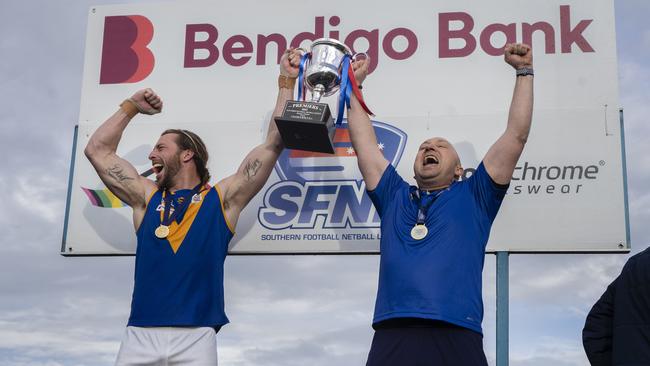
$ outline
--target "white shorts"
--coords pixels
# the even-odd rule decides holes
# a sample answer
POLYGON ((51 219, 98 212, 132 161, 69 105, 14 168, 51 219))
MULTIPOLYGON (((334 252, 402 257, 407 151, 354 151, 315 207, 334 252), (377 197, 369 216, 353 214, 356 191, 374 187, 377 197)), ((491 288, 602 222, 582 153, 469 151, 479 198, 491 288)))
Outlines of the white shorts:
POLYGON ((217 350, 216 333, 214 329, 209 327, 190 328, 180 327, 136 327, 128 326, 117 357, 116 366, 213 366, 217 365, 217 350))

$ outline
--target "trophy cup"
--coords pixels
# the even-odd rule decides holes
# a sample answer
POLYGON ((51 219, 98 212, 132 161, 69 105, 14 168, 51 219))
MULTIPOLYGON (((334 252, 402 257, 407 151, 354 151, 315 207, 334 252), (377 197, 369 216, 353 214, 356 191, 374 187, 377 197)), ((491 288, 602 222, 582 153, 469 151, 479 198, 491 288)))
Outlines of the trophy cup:
POLYGON ((321 97, 333 95, 341 88, 341 98, 339 98, 339 109, 337 124, 342 122, 343 109, 346 103, 349 105, 349 93, 351 89, 350 75, 354 78, 350 63, 356 57, 351 55, 351 50, 344 44, 334 39, 322 38, 313 42, 310 52, 302 55, 298 79, 298 98, 303 100, 291 100, 287 102, 280 117, 275 117, 276 123, 286 148, 333 154, 334 150, 333 138, 336 128, 333 117, 328 104, 319 102, 321 97), (304 86, 311 91, 311 101, 307 102, 304 99, 304 86))

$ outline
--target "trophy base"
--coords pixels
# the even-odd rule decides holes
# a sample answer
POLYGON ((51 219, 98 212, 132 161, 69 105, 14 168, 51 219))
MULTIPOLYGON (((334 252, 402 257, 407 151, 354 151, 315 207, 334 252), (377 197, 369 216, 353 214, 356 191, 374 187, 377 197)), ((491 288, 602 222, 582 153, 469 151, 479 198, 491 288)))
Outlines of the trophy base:
POLYGON ((281 117, 275 117, 275 121, 283 141, 286 148, 316 152, 334 154, 333 138, 335 131, 334 120, 332 117, 328 104, 324 103, 303 102, 297 101, 287 101, 281 117))

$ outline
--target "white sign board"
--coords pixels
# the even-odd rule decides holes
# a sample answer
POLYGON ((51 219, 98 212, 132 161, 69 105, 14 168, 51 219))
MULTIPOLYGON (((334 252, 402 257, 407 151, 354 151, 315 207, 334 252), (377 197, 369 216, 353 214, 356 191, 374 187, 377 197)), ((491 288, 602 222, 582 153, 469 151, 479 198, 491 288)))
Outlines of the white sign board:
MULTIPOLYGON (((386 156, 406 180, 412 182, 412 165, 418 145, 427 138, 443 135, 457 147, 468 178, 495 139, 504 131, 515 78, 513 69, 504 62, 500 50, 506 42, 532 42, 535 60, 535 106, 532 131, 491 234, 488 251, 555 252, 628 250, 622 134, 618 108, 617 72, 613 1, 607 0, 534 2, 522 7, 518 0, 503 0, 486 3, 471 1, 377 1, 371 6, 337 0, 320 3, 257 2, 245 0, 227 4, 194 2, 94 7, 90 10, 80 113, 62 254, 69 255, 134 254, 135 242, 130 209, 109 194, 82 153, 91 133, 116 110, 118 103, 140 88, 152 87, 165 99, 163 114, 136 117, 125 132, 117 152, 143 173, 151 167, 146 157, 161 132, 169 127, 194 130, 207 142, 213 183, 233 173, 248 151, 263 140, 277 91, 278 57, 289 45, 308 47, 313 39, 325 37, 340 39, 357 52, 367 52, 372 58, 372 72, 364 83, 364 97, 376 115, 372 120, 386 156)), ((231 253, 352 253, 378 251, 379 220, 368 198, 353 153, 342 147, 350 146, 343 123, 337 142, 342 149, 332 157, 310 156, 289 150, 284 152, 267 184, 243 211, 230 249, 231 253)), ((335 96, 327 100, 336 111, 335 96)))

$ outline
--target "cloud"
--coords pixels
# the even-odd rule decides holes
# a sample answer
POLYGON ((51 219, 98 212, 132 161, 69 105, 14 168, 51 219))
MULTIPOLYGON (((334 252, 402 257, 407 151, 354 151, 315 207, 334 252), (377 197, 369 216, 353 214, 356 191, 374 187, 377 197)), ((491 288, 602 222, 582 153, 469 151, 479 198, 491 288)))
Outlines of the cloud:
MULTIPOLYGON (((5 102, 0 110, 0 148, 5 158, 0 181, 0 191, 6 194, 0 214, 0 223, 3 227, 0 286, 0 364, 9 366, 112 365, 128 316, 133 279, 133 258, 61 258, 59 252, 73 128, 78 116, 87 9, 96 3, 118 3, 124 1, 63 1, 56 2, 40 1, 2 2, 0 14, 0 54, 5 55, 0 66, 0 96, 5 102)), ((371 319, 377 282, 378 256, 280 256, 276 257, 228 257, 226 267, 227 310, 232 322, 218 334, 220 361, 227 365, 363 365, 372 339, 371 319)), ((510 256, 511 365, 542 365, 573 366, 586 364, 579 337, 586 313, 608 284, 618 274, 628 255, 514 255, 510 256)), ((650 244, 650 156, 648 149, 650 102, 650 30, 647 21, 650 1, 616 1, 621 104, 625 110, 633 249, 634 253, 650 244)), ((494 365, 495 323, 494 255, 486 259, 484 341, 489 360, 494 365)))
POLYGON ((324 329, 317 333, 289 336, 285 336, 280 339, 275 339, 270 342, 247 342, 238 346, 236 352, 231 352, 227 344, 220 350, 224 364, 243 365, 259 364, 284 366, 297 365, 311 365, 315 366, 338 365, 359 365, 365 363, 371 339, 367 338, 368 330, 364 327, 342 327, 334 330, 324 329))
POLYGON ((15 189, 13 197, 17 205, 21 207, 33 216, 37 216, 46 221, 53 224, 60 224, 61 213, 64 211, 64 202, 62 202, 60 196, 66 189, 67 184, 58 177, 44 175, 39 171, 27 171, 23 176, 17 177, 15 184, 15 189))
MULTIPOLYGON (((548 303, 548 299, 558 293, 563 293, 567 303, 575 304, 596 299, 613 278, 618 275, 627 256, 623 255, 521 255, 521 258, 514 258, 511 269, 512 283, 511 297, 514 301, 530 303, 548 303), (587 286, 585 279, 590 279, 587 286)), ((567 304, 559 304, 557 296, 552 303, 562 306, 567 304)))
POLYGON ((642 33, 643 35, 642 37, 643 41, 642 46, 647 49, 650 49, 650 30, 646 30, 642 33))
POLYGON ((550 365, 557 366, 581 366, 587 364, 587 360, 581 345, 573 340, 551 337, 544 337, 540 339, 528 339, 528 347, 521 348, 511 353, 510 362, 513 366, 546 366, 550 365))

